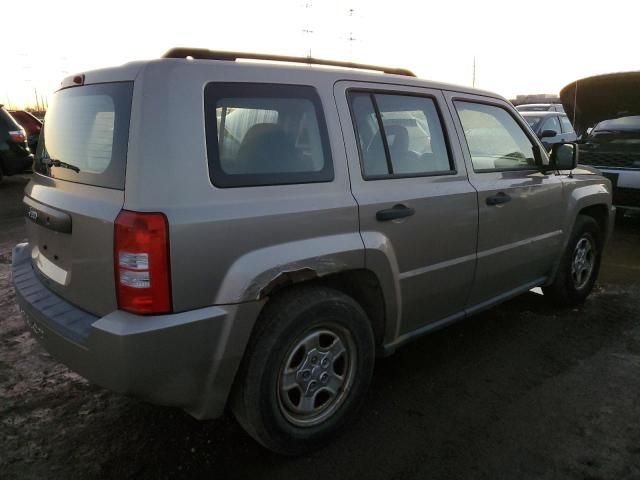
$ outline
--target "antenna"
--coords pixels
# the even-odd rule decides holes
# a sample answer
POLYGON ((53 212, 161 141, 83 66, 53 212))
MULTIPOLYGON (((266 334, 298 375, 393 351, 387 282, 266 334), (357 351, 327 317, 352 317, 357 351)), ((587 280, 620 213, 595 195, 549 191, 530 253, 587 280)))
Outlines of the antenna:
POLYGON ((474 54, 473 60, 473 64, 472 83, 472 87, 474 87, 475 89, 476 77, 476 58, 474 54))
POLYGON ((573 125, 575 129, 575 125, 577 106, 577 102, 578 84, 578 80, 576 80, 575 83, 574 96, 573 115, 573 125))

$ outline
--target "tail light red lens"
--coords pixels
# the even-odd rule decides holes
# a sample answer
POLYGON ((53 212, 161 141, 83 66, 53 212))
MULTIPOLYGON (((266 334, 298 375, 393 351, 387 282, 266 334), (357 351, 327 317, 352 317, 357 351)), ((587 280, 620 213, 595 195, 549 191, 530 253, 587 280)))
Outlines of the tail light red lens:
POLYGON ((172 311, 168 221, 163 213, 143 213, 122 210, 115 221, 114 257, 118 305, 120 309, 139 314, 164 314, 172 311))
POLYGON ((25 132, 21 130, 16 130, 18 131, 10 131, 9 133, 10 141, 14 143, 23 143, 26 141, 26 137, 25 132))

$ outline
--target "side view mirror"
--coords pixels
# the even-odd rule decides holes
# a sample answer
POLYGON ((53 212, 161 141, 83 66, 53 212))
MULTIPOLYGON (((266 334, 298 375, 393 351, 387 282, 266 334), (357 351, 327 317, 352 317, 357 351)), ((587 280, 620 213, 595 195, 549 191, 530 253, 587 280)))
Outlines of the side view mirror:
POLYGON ((578 161, 578 146, 574 143, 558 143, 553 145, 549 159, 549 167, 553 170, 572 170, 576 168, 578 161))
POLYGON ((539 138, 543 138, 554 137, 558 135, 558 132, 554 130, 544 130, 539 134, 539 138))

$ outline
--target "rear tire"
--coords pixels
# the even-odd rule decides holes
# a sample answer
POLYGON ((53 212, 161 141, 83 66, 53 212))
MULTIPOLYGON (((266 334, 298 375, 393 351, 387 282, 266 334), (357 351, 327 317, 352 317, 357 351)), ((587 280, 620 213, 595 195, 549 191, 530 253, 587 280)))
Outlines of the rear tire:
POLYGON ((561 306, 574 306, 584 302, 594 286, 600 267, 603 243, 601 230, 595 219, 589 216, 578 215, 573 232, 562 258, 554 281, 549 287, 543 287, 544 295, 550 297, 553 302, 561 306))
POLYGON ((299 287, 286 292, 268 303, 255 328, 237 378, 231 400, 231 407, 240 424, 256 440, 271 451, 287 455, 297 455, 317 449, 334 437, 352 417, 364 401, 372 375, 375 355, 374 338, 370 323, 362 307, 350 297, 337 290, 323 287, 299 287))

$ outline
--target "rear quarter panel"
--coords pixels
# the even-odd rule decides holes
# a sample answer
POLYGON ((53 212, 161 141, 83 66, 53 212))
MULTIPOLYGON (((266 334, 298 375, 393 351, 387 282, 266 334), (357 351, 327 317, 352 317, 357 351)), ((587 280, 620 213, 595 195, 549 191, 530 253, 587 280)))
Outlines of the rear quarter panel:
POLYGON ((317 81, 316 76, 295 70, 295 79, 287 69, 270 70, 260 67, 205 61, 164 60, 147 64, 135 83, 131 125, 131 139, 127 167, 125 208, 138 211, 160 211, 166 214, 170 224, 170 243, 174 310, 181 311, 216 304, 224 304, 255 300, 281 272, 300 272, 304 275, 319 276, 341 270, 364 267, 364 249, 358 230, 357 204, 350 192, 344 146, 333 99, 332 83, 317 81), (334 168, 334 181, 325 183, 231 188, 218 188, 210 183, 206 151, 204 89, 208 82, 256 82, 310 85, 316 87, 324 109, 334 168))

